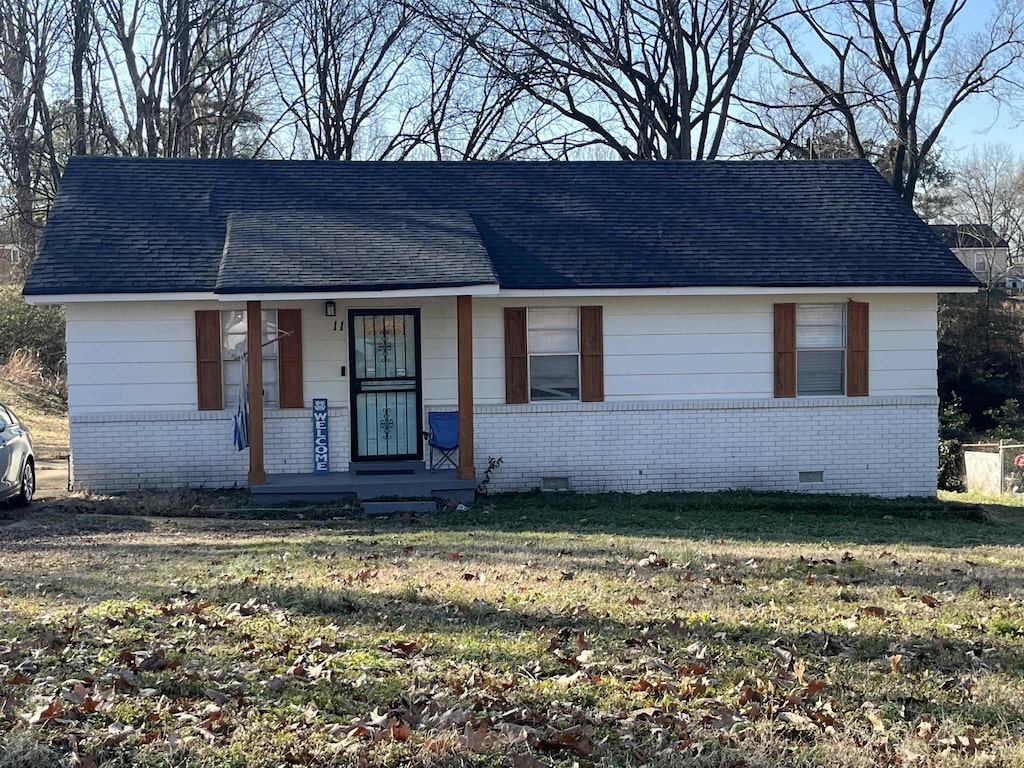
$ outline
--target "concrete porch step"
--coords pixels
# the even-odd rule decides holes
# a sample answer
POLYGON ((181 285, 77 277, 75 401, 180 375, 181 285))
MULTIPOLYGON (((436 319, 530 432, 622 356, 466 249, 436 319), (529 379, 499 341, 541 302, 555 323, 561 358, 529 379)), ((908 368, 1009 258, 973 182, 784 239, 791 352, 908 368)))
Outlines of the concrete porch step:
POLYGON ((379 515, 403 513, 410 513, 419 514, 435 512, 438 506, 435 501, 407 500, 399 501, 364 501, 360 505, 365 515, 379 515))
MULTIPOLYGON (((383 498, 415 499, 428 500, 437 498, 454 503, 469 503, 475 499, 476 480, 458 480, 453 470, 430 472, 417 462, 418 469, 412 473, 394 474, 363 474, 353 471, 320 475, 308 474, 268 475, 265 484, 251 487, 252 498, 262 503, 277 503, 300 500, 307 501, 369 500, 383 498)), ((397 467, 392 463, 389 468, 393 470, 397 467)), ((360 465, 359 470, 367 465, 360 465)))
POLYGON ((420 461, 398 461, 394 462, 351 462, 349 473, 359 477, 376 476, 402 476, 413 475, 426 471, 424 463, 420 461))

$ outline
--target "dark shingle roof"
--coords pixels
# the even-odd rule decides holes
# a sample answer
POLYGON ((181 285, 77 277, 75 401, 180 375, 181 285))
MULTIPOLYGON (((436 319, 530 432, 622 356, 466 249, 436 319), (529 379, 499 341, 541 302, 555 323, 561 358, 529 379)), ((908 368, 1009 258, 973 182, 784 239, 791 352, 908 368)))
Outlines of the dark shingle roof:
POLYGON ((490 163, 353 163, 223 160, 73 158, 66 169, 25 294, 214 291, 225 253, 221 286, 240 290, 245 270, 270 282, 245 286, 253 289, 310 288, 316 264, 327 265, 336 277, 346 264, 364 261, 360 273, 380 275, 375 285, 406 282, 410 257, 381 257, 375 250, 394 249, 403 236, 387 232, 389 221, 402 214, 424 222, 449 217, 457 229, 429 247, 440 281, 480 275, 479 251, 461 216, 470 216, 501 287, 534 289, 717 286, 974 286, 974 278, 866 161, 490 163), (313 248, 293 250, 283 239, 268 247, 247 227, 247 248, 225 248, 228 219, 234 215, 241 221, 293 222, 295 239, 313 248), (339 234, 361 219, 375 224, 333 256, 324 239, 328 227, 339 234))
POLYGON ((930 225, 934 233, 950 248, 1007 248, 1008 244, 1006 240, 998 235, 990 225, 986 224, 975 223, 973 224, 957 224, 953 225, 941 224, 930 225))
POLYGON ((326 290, 374 290, 495 284, 495 277, 486 250, 471 217, 463 212, 439 210, 307 211, 232 212, 227 219, 226 237, 216 288, 218 292, 295 291, 319 288, 326 290))

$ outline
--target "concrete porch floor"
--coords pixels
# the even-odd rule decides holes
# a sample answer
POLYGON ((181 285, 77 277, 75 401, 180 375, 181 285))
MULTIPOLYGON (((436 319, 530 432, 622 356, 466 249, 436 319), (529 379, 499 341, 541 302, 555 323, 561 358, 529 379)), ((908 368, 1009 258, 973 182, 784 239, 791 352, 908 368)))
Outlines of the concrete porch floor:
POLYGON ((324 474, 285 474, 267 475, 265 484, 250 487, 254 500, 265 503, 296 501, 309 501, 364 500, 380 498, 423 499, 437 498, 456 503, 468 503, 474 500, 478 480, 459 480, 454 469, 428 471, 421 462, 384 462, 369 464, 352 464, 349 471, 324 474))

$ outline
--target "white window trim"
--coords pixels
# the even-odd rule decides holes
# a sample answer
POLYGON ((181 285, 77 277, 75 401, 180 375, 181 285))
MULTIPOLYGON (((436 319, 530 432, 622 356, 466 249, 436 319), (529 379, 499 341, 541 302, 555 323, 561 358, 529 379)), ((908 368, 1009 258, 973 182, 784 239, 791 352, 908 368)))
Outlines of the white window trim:
POLYGON ((840 306, 842 310, 843 344, 842 348, 832 347, 816 347, 807 349, 822 351, 839 351, 843 352, 842 377, 842 393, 832 395, 799 395, 799 362, 801 349, 798 342, 799 326, 799 320, 797 320, 794 334, 796 341, 794 358, 795 378, 795 384, 798 398, 813 399, 820 399, 824 397, 848 397, 848 377, 847 360, 849 344, 848 331, 848 305, 844 303, 832 302, 805 302, 797 304, 797 318, 799 313, 799 306, 840 306))
POLYGON ((532 403, 536 402, 544 404, 562 402, 567 403, 582 402, 582 342, 580 324, 580 308, 571 306, 545 307, 527 307, 526 328, 527 388, 528 402, 532 403), (574 311, 576 316, 577 349, 575 353, 577 361, 577 385, 578 393, 576 398, 553 398, 534 401, 532 393, 532 359, 535 355, 539 357, 544 356, 564 356, 569 353, 543 352, 533 353, 530 348, 530 313, 534 311, 548 311, 550 310, 574 311))
POLYGON ((987 255, 988 254, 975 252, 974 255, 974 266, 973 271, 977 274, 988 274, 990 271, 990 264, 987 255), (981 267, 979 270, 979 260, 981 263, 981 267))

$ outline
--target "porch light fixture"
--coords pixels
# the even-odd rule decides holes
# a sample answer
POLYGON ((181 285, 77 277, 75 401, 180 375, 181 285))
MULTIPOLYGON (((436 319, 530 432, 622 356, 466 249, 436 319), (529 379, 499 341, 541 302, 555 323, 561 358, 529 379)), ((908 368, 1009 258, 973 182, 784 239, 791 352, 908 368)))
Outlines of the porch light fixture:
POLYGON ((336 305, 335 301, 327 300, 324 307, 326 317, 336 317, 336 305))

